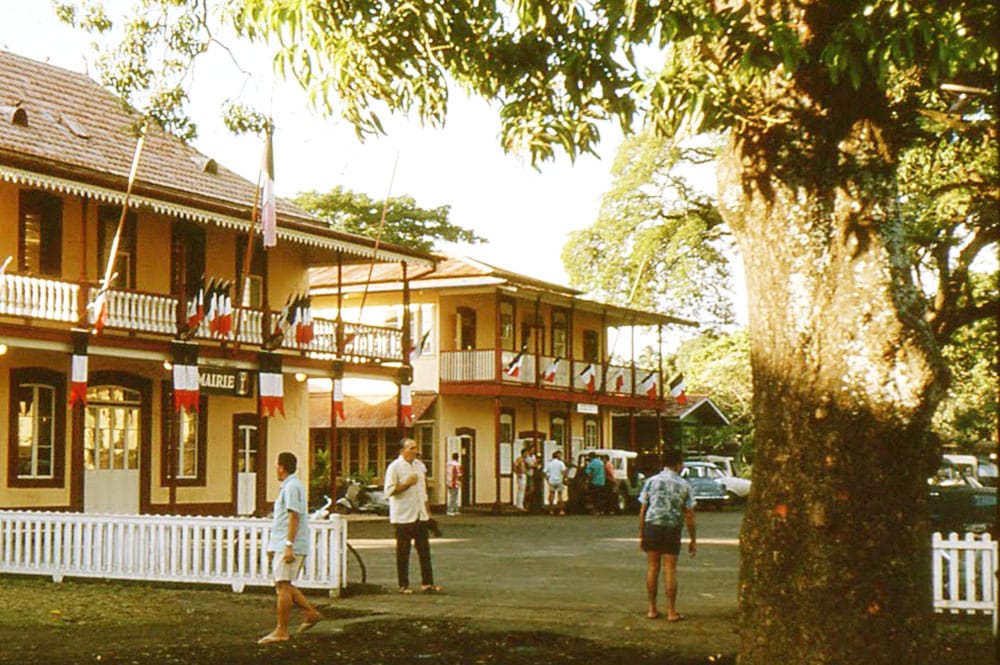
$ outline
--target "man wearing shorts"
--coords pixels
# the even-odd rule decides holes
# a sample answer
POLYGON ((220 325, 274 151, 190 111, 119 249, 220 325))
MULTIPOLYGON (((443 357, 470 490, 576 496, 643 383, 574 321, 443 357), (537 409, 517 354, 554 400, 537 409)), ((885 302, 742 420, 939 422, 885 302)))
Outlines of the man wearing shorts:
POLYGON ((289 641, 288 625, 293 605, 297 605, 306 613, 298 629, 299 634, 308 630, 321 620, 322 616, 308 601, 300 590, 292 585, 302 568, 309 546, 309 536, 307 506, 305 489, 296 474, 298 460, 291 452, 283 452, 278 455, 276 473, 281 486, 274 504, 274 514, 268 549, 271 561, 277 596, 277 625, 272 632, 258 640, 259 644, 289 641))
POLYGON ((567 471, 567 467, 561 459, 561 451, 555 450, 552 454, 552 458, 545 467, 545 474, 549 486, 548 501, 551 512, 566 515, 563 506, 564 501, 565 479, 567 471))
POLYGON ((647 555, 646 587, 648 600, 648 618, 654 619, 660 616, 656 607, 658 579, 662 563, 667 603, 667 621, 674 622, 682 620, 683 616, 676 611, 677 580, 676 569, 680 550, 682 521, 686 524, 690 540, 688 550, 690 557, 696 554, 696 537, 693 493, 689 484, 678 475, 684 461, 679 449, 670 449, 663 454, 663 470, 646 481, 638 496, 641 506, 639 517, 639 529, 640 547, 647 555))

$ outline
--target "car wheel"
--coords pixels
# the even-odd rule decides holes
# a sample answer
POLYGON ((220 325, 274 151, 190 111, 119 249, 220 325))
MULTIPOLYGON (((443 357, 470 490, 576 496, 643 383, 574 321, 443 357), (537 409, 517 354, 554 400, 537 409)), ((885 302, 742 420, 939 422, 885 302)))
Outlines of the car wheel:
POLYGON ((736 504, 742 502, 743 498, 731 490, 727 490, 728 503, 732 504, 736 504))

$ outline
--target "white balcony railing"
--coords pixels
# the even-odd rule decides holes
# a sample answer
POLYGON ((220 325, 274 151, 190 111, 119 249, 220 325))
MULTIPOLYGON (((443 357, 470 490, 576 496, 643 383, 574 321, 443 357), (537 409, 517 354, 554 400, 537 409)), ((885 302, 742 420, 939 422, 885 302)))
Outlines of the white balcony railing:
POLYGON ((78 306, 79 285, 72 283, 20 275, 0 274, 0 315, 9 315, 28 318, 67 322, 74 322, 79 319, 78 306))
MULTIPOLYGON (((107 317, 105 325, 110 328, 120 328, 141 332, 167 334, 176 332, 176 314, 177 300, 171 297, 132 291, 109 289, 107 293, 107 317)), ((96 289, 91 289, 88 294, 88 303, 90 322, 94 321, 97 315, 93 305, 100 292, 96 289)))
MULTIPOLYGON (((268 562, 267 548, 271 521, 264 519, 215 517, 108 515, 22 511, 0 511, 0 573, 50 576, 57 583, 65 577, 81 577, 227 585, 239 593, 247 586, 272 586, 273 578, 268 562)), ((327 519, 310 521, 310 548, 302 574, 296 585, 303 588, 324 589, 337 596, 346 585, 347 523, 338 515, 327 519)))
MULTIPOLYGON (((501 362, 499 375, 496 370, 493 349, 446 351, 440 353, 440 382, 468 382, 499 381, 506 384, 535 386, 537 377, 539 387, 583 392, 587 390, 587 377, 583 375, 589 363, 578 360, 572 362, 563 358, 556 366, 554 380, 544 381, 544 375, 556 359, 552 356, 539 356, 537 363, 535 354, 523 353, 517 377, 505 371, 517 356, 516 352, 507 350, 501 351, 501 362)), ((594 392, 614 395, 646 397, 639 384, 650 371, 637 368, 634 373, 630 366, 609 365, 606 370, 598 363, 593 363, 594 392), (620 388, 618 378, 620 374, 621 379, 620 388)))
POLYGON ((495 358, 493 349, 486 350, 462 351, 452 351, 440 352, 441 360, 440 381, 448 382, 495 381, 495 358))
MULTIPOLYGON (((81 320, 78 304, 81 286, 75 283, 17 275, 0 274, 0 316, 13 316, 74 324, 81 320)), ((109 289, 106 296, 107 313, 105 328, 172 336, 177 334, 178 301, 175 297, 129 290, 109 289)), ((343 321, 344 356, 349 360, 402 362, 404 358, 403 334, 399 329, 343 321)), ((239 327, 238 334, 222 338, 210 331, 208 322, 203 320, 194 334, 195 339, 234 340, 238 338, 241 343, 261 346, 264 341, 263 327, 264 311, 237 307, 233 314, 233 325, 239 327)), ((315 357, 332 357, 337 355, 337 321, 315 318, 313 322, 314 336, 308 344, 298 344, 294 329, 287 330, 282 349, 300 351, 315 357)), ((88 321, 93 324, 97 314, 94 305, 100 291, 93 287, 87 291, 88 321)), ((277 313, 271 315, 272 327, 277 313)))

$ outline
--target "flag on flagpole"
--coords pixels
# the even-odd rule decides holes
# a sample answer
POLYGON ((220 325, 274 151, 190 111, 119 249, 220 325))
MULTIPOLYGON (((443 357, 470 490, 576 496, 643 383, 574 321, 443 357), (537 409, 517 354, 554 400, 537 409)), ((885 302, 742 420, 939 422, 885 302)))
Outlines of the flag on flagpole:
POLYGON ((617 393, 622 393, 624 388, 625 379, 624 378, 624 368, 618 368, 612 379, 613 391, 617 393))
POLYGON ((683 375, 682 373, 670 382, 670 393, 675 399, 678 405, 684 406, 687 400, 686 395, 686 386, 683 375))
POLYGON ((281 357, 275 354, 267 353, 260 353, 259 358, 259 384, 260 406, 261 413, 268 417, 273 417, 276 410, 284 417, 285 413, 283 403, 283 378, 281 357))
POLYGON ((198 348, 197 344, 177 340, 172 341, 174 406, 175 411, 179 412, 182 408, 192 411, 198 411, 200 394, 199 375, 197 361, 198 348))
POLYGON ((88 306, 90 316, 90 320, 96 334, 100 334, 107 323, 108 314, 107 293, 106 289, 101 288, 95 300, 88 306))
POLYGON ((657 396, 657 385, 655 372, 650 372, 640 383, 638 387, 638 391, 646 395, 650 399, 655 399, 657 396))
POLYGON ((342 420, 345 419, 343 385, 343 379, 338 378, 333 381, 333 391, 332 396, 333 406, 333 410, 337 417, 342 420))
POLYGON ((204 275, 197 286, 197 290, 188 302, 187 311, 187 326, 188 330, 193 330, 198 327, 205 316, 205 292, 204 275))
POLYGON ((548 366, 543 374, 543 381, 550 383, 554 383, 559 365, 561 361, 561 357, 556 357, 548 366))
POLYGON ((261 167, 263 184, 261 211, 261 224, 263 243, 264 248, 276 246, 276 233, 277 229, 276 210, 276 198, 274 188, 274 173, 272 139, 271 131, 266 132, 264 154, 261 167))
POLYGON ((504 369, 504 373, 509 376, 515 378, 519 377, 524 355, 524 350, 522 349, 508 364, 504 369))
POLYGON ((409 384, 400 384, 400 422, 402 426, 407 427, 413 424, 412 398, 411 387, 409 384))
POLYGON ((422 336, 418 344, 412 347, 411 346, 410 359, 411 364, 424 353, 431 332, 429 328, 422 336))
POLYGON ((205 317, 208 322, 210 336, 218 333, 220 309, 219 296, 219 289, 221 282, 217 283, 214 277, 209 282, 205 296, 206 303, 205 308, 206 312, 205 317))
POLYGON ((88 376, 88 332, 84 330, 74 329, 71 334, 73 347, 71 359, 71 371, 69 403, 71 408, 78 402, 87 405, 86 395, 88 376))
POLYGON ((596 385, 596 372, 592 363, 589 363, 578 376, 589 392, 594 392, 596 385))
POLYGON ((233 309, 231 292, 232 288, 232 281, 226 281, 220 286, 219 307, 219 313, 218 334, 222 337, 227 337, 231 334, 233 326, 233 309))

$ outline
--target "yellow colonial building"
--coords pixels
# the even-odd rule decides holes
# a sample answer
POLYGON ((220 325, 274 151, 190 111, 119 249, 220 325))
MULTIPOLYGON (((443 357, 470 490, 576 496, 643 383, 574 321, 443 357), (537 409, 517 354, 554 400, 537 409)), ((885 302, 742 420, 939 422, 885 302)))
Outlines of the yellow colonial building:
MULTIPOLYGON (((398 266, 382 264, 369 275, 368 270, 327 268, 310 270, 311 293, 316 312, 343 312, 372 324, 407 327, 411 340, 413 432, 430 473, 433 503, 444 503, 443 479, 446 461, 457 451, 464 470, 462 505, 494 505, 511 502, 513 460, 525 445, 533 444, 548 459, 557 448, 571 461, 582 449, 615 447, 657 451, 665 437, 662 428, 681 419, 717 424, 726 421, 707 397, 696 397, 681 407, 665 389, 659 358, 644 367, 633 356, 635 330, 658 335, 668 326, 692 326, 692 322, 661 314, 613 306, 585 299, 580 292, 462 257, 438 256, 437 266, 404 274, 398 266)), ((361 474, 379 480, 387 463, 396 455, 398 395, 348 395, 343 418, 331 417, 330 394, 312 395, 313 448, 325 448, 334 440, 334 465, 342 476, 361 474)))
POLYGON ((256 186, 167 134, 149 129, 124 218, 127 182, 136 146, 135 119, 114 96, 85 76, 0 51, 0 335, 0 507, 122 513, 263 514, 278 490, 272 460, 283 449, 297 454, 303 479, 308 481, 309 402, 305 379, 343 373, 398 378, 410 345, 402 321, 366 325, 342 315, 309 317, 304 297, 297 307, 283 307, 308 291, 310 266, 339 266, 347 270, 373 262, 412 272, 432 269, 433 257, 336 231, 286 202, 277 202, 277 246, 266 250, 251 233, 256 186), (194 387, 175 379, 177 363, 198 369, 194 387), (281 396, 284 416, 261 407, 261 384, 272 407, 275 394, 281 396), (180 391, 198 390, 190 407, 176 407, 180 391), (101 280, 110 262, 114 278, 108 284, 101 280), (260 381, 262 365, 276 380, 260 381))

